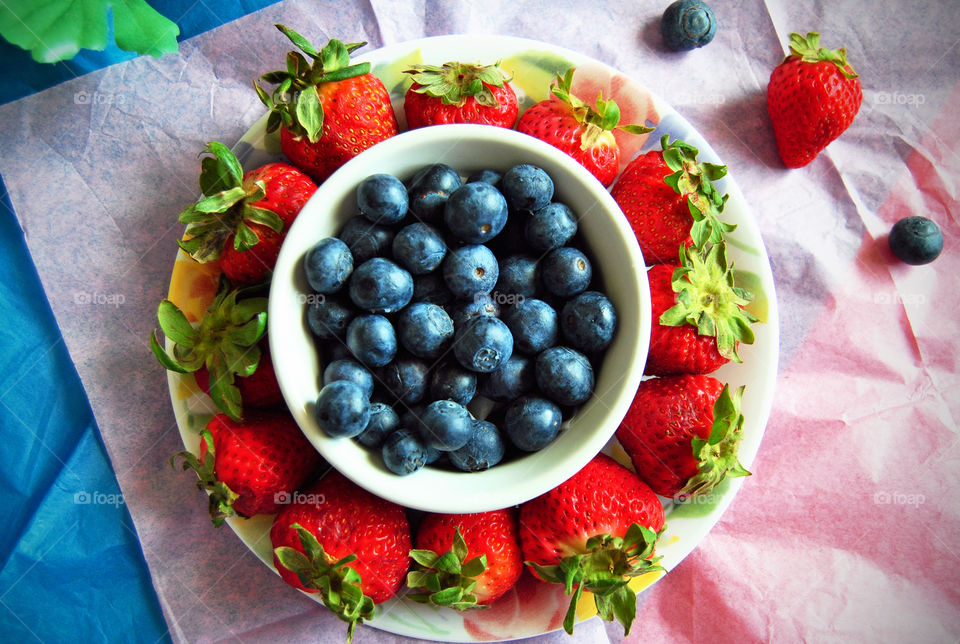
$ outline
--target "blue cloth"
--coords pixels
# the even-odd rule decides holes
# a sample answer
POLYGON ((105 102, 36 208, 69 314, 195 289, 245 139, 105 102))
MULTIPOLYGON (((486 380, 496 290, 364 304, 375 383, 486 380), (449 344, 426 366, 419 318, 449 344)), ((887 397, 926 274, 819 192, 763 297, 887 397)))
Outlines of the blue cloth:
MULTIPOLYGON (((46 298, 3 184, 0 178, 0 346, 0 503, 5 527, 0 533, 0 641, 130 641, 163 642, 170 638, 137 537, 85 393, 46 298)), ((12 101, 88 72, 135 57, 112 46, 103 52, 83 51, 70 61, 53 65, 36 64, 27 52, 0 40, 0 103, 12 101)), ((277 0, 238 0, 210 5, 189 0, 159 0, 150 4, 181 27, 181 40, 223 24, 271 4, 277 0)))
POLYGON ((0 639, 7 641, 107 641, 117 639, 110 634, 137 633, 151 643, 170 639, 131 520, 97 429, 90 405, 53 316, 6 193, 0 181, 0 320, 0 408, 0 505, 4 510, 4 528, 0 533, 0 639))
MULTIPOLYGON (((107 48, 103 51, 81 50, 73 59, 54 64, 36 63, 28 52, 0 38, 0 60, 4 63, 0 67, 0 104, 4 104, 98 69, 134 58, 137 54, 120 50, 113 42, 112 27, 109 33, 107 48)), ((177 24, 180 29, 179 42, 275 3, 279 0, 234 0, 211 3, 197 2, 193 0, 152 0, 148 3, 163 15, 177 24)))

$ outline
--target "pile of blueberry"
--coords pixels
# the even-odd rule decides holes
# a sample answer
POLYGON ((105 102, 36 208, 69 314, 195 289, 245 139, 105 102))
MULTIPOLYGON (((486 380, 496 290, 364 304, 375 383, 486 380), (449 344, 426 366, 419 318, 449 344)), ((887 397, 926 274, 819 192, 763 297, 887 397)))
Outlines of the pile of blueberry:
POLYGON ((380 450, 387 468, 404 476, 436 461, 464 471, 482 471, 513 455, 540 450, 557 437, 563 421, 593 394, 596 367, 614 336, 618 316, 610 300, 590 284, 597 281, 579 239, 577 216, 564 204, 553 200, 554 183, 542 168, 522 163, 502 173, 487 169, 464 180, 454 168, 436 163, 419 170, 406 184, 389 174, 374 174, 361 181, 356 193, 358 213, 346 222, 337 237, 321 239, 304 256, 304 271, 313 293, 308 299, 307 319, 327 362, 314 412, 318 424, 330 437, 352 437, 368 448, 380 450))

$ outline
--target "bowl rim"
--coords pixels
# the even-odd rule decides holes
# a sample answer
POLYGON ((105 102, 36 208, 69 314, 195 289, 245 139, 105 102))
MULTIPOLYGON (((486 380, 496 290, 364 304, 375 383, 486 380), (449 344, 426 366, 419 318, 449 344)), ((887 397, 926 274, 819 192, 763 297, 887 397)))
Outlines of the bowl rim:
POLYGON ((268 302, 268 336, 278 382, 289 411, 315 449, 336 469, 366 490, 406 507, 431 512, 468 513, 513 506, 543 494, 572 476, 606 446, 627 411, 642 378, 650 335, 650 297, 645 264, 635 235, 609 191, 579 163, 553 146, 516 130, 475 124, 446 124, 405 131, 376 144, 354 157, 319 185, 290 228, 279 253, 270 286, 268 302), (286 349, 298 329, 316 355, 315 341, 305 326, 302 315, 291 315, 287 307, 305 296, 296 289, 299 261, 305 251, 322 237, 310 233, 311 222, 331 216, 363 176, 385 171, 383 163, 412 147, 451 145, 450 150, 470 142, 508 146, 522 150, 553 175, 556 169, 577 179, 577 190, 584 189, 602 211, 621 216, 605 217, 616 232, 634 270, 623 270, 635 283, 638 306, 636 327, 626 327, 618 306, 620 322, 614 343, 608 350, 625 345, 633 349, 633 360, 611 389, 620 392, 610 405, 595 393, 585 406, 604 404, 602 431, 591 430, 577 446, 571 447, 572 437, 561 443, 581 412, 565 422, 565 429, 555 441, 542 450, 480 472, 468 473, 429 467, 408 476, 395 475, 383 466, 379 456, 351 439, 331 439, 320 430, 308 408, 313 403, 298 395, 289 364, 300 354, 286 349), (342 460, 360 457, 360 466, 345 466, 342 460), (423 494, 428 489, 442 489, 442 495, 423 494), (551 467, 538 469, 536 465, 549 462, 551 467), (551 462, 551 455, 565 456, 551 462))

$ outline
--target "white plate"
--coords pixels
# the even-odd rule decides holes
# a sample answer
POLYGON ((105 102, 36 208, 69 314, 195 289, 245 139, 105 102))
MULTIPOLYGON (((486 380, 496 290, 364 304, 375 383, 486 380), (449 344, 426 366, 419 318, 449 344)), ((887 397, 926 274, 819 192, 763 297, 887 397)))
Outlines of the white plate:
MULTIPOLYGON (((405 126, 402 109, 404 68, 414 62, 437 64, 452 60, 489 63, 497 61, 512 76, 522 109, 546 97, 554 73, 576 65, 574 92, 580 87, 585 100, 592 100, 598 88, 620 104, 626 121, 642 123, 646 117, 658 128, 641 142, 618 135, 625 165, 636 152, 659 147, 659 138, 665 133, 699 147, 701 160, 722 163, 697 130, 662 100, 623 74, 582 54, 536 41, 502 36, 443 36, 397 44, 354 57, 357 62, 368 61, 390 91, 402 130, 405 126)), ((717 186, 729 195, 723 219, 738 226, 729 239, 729 258, 735 262, 739 283, 751 289, 757 297, 750 309, 763 320, 754 326, 755 343, 739 348, 743 363, 729 363, 712 375, 734 387, 746 385, 743 403, 745 422, 739 460, 749 469, 757 453, 772 404, 779 349, 777 306, 772 273, 760 232, 732 176, 735 168, 717 186)), ((554 587, 536 582, 526 574, 519 585, 489 610, 460 613, 446 609, 436 609, 400 599, 381 605, 369 625, 396 634, 440 641, 473 641, 529 637, 560 628, 567 599, 554 587)), ((762 485, 762 480, 750 477, 729 479, 705 498, 676 507, 666 500, 667 528, 657 548, 667 573, 680 563, 710 530, 730 504, 741 485, 762 485)), ((198 432, 214 412, 208 398, 196 390, 193 379, 169 371, 168 381, 175 414, 186 449, 196 451, 199 446, 198 432)), ((216 275, 179 252, 171 280, 170 297, 189 314, 201 315, 214 291, 216 275)), ((279 158, 279 145, 276 136, 265 134, 265 116, 248 131, 234 149, 246 169, 279 158)), ((273 567, 268 533, 273 516, 228 520, 235 533, 267 566, 273 567)), ((604 450, 623 462, 628 462, 618 444, 612 440, 604 450)), ((588 603, 583 601, 577 615, 586 619, 594 613, 588 603)), ((655 581, 657 575, 638 581, 637 590, 655 581)))

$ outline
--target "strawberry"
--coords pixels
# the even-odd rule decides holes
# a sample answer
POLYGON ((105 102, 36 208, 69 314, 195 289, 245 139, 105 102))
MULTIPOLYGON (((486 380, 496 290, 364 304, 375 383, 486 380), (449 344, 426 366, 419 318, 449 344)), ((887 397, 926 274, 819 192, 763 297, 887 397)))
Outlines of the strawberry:
POLYGON ((409 554, 419 566, 408 574, 407 586, 418 590, 405 596, 421 603, 452 607, 459 610, 489 605, 513 587, 524 569, 517 532, 515 511, 511 508, 487 512, 468 514, 428 514, 424 516, 417 531, 415 548, 409 554))
MULTIPOLYGON (((255 409, 266 409, 280 406, 284 401, 270 356, 268 342, 265 335, 257 345, 262 353, 256 370, 248 376, 239 376, 234 381, 239 393, 240 399, 245 407, 255 409)), ((197 386, 208 395, 212 395, 209 380, 211 374, 205 365, 200 367, 194 374, 197 386)))
POLYGON ((201 445, 197 457, 189 452, 180 452, 171 458, 171 464, 181 457, 183 470, 193 469, 199 477, 198 488, 209 492, 209 508, 212 521, 217 527, 228 517, 235 514, 248 518, 255 515, 276 513, 290 495, 316 475, 322 460, 289 414, 285 412, 259 412, 249 414, 245 422, 237 422, 222 414, 215 415, 201 433, 201 445))
POLYGON ((732 477, 750 475, 737 459, 744 418, 739 409, 744 387, 731 391, 728 386, 711 376, 685 374, 643 380, 627 413, 617 430, 616 437, 630 457, 638 475, 659 495, 681 500, 708 493, 728 475, 732 477))
POLYGON ((218 409, 235 420, 242 419, 244 400, 249 396, 253 406, 269 406, 280 402, 279 390, 271 364, 261 370, 262 351, 259 344, 266 330, 266 297, 244 297, 245 291, 230 288, 226 280, 221 278, 219 292, 195 328, 183 313, 171 300, 163 299, 158 308, 158 321, 166 337, 174 342, 172 356, 161 346, 155 334, 151 334, 150 347, 158 361, 167 369, 182 374, 195 373, 199 387, 204 387, 218 409))
POLYGON ((680 246, 692 244, 701 249, 707 243, 718 243, 726 233, 735 229, 734 225, 721 222, 718 218, 723 209, 727 196, 721 196, 712 182, 726 175, 726 166, 697 161, 698 149, 679 139, 669 143, 669 135, 664 135, 661 140, 661 150, 652 150, 633 159, 622 172, 611 190, 612 195, 629 221, 639 242, 645 260, 649 263, 676 263, 680 246))
POLYGON ((284 507, 274 520, 270 533, 274 551, 274 565, 286 583, 305 592, 319 593, 323 603, 348 624, 348 642, 352 637, 356 624, 373 618, 374 605, 391 599, 399 590, 407 573, 411 546, 410 526, 403 507, 374 495, 333 471, 298 494, 293 503, 284 507))
POLYGON ((246 285, 265 281, 274 265, 286 230, 316 189, 316 183, 292 165, 284 163, 270 163, 245 173, 235 155, 224 144, 213 141, 202 151, 213 156, 203 157, 199 182, 204 197, 180 213, 180 222, 188 225, 186 238, 179 242, 180 248, 198 262, 216 261, 220 269, 236 285, 246 285))
POLYGON ((811 32, 804 37, 796 33, 790 34, 790 53, 771 73, 767 91, 767 104, 780 157, 788 168, 797 168, 807 165, 830 143, 837 138, 850 126, 862 103, 862 88, 859 78, 847 61, 845 49, 830 50, 819 46, 819 33, 811 32))
POLYGON ((398 133, 398 125, 389 94, 381 80, 370 72, 370 63, 350 64, 350 53, 367 43, 346 44, 332 38, 319 52, 300 34, 282 25, 276 25, 303 53, 292 51, 287 54, 287 69, 263 74, 259 81, 277 85, 270 95, 255 80, 254 85, 258 95, 270 111, 267 124, 267 132, 280 131, 281 149, 290 161, 320 183, 342 165, 365 149, 398 133))
POLYGON ((663 507, 654 492, 633 472, 601 452, 574 476, 555 488, 521 505, 519 519, 522 552, 532 570, 544 581, 564 584, 568 594, 573 594, 564 622, 565 631, 572 633, 576 607, 583 590, 592 591, 600 617, 608 621, 618 618, 628 634, 636 611, 636 595, 627 585, 631 577, 661 569, 653 556, 654 546, 664 525, 663 507))
POLYGON ((415 65, 404 72, 411 75, 413 83, 406 93, 403 105, 408 127, 412 129, 432 125, 455 123, 474 123, 513 128, 518 115, 518 103, 515 91, 506 80, 498 64, 490 65, 481 65, 456 62, 447 62, 441 66, 415 65))
POLYGON ((652 131, 652 128, 638 125, 619 125, 620 109, 614 101, 606 101, 599 94, 594 108, 571 93, 574 69, 570 68, 564 75, 558 74, 551 86, 551 97, 532 106, 525 111, 518 122, 517 130, 549 143, 572 157, 587 169, 605 186, 610 186, 619 171, 620 159, 619 149, 612 131, 616 129, 633 134, 640 134, 652 131))
POLYGON ((758 319, 742 307, 752 299, 752 293, 734 285, 734 265, 727 265, 726 245, 723 241, 701 254, 691 247, 683 249, 680 266, 661 264, 651 267, 647 272, 651 296, 652 326, 645 375, 671 375, 685 373, 711 373, 730 360, 741 362, 737 349, 739 342, 753 343, 754 335, 749 325, 758 319))

